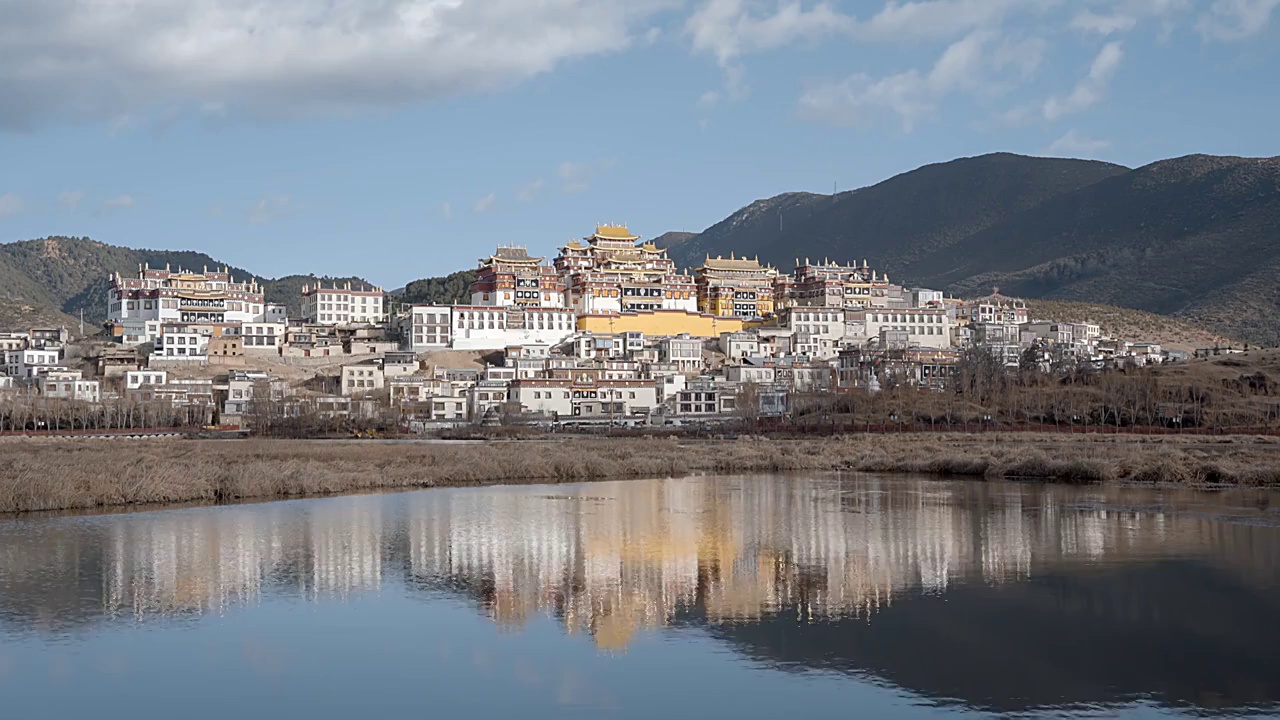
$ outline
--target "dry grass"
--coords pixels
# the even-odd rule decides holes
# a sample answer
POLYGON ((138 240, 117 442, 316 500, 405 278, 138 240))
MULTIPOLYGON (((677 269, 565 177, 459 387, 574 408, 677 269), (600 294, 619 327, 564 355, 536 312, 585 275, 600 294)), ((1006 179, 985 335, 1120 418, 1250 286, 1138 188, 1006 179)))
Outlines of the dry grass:
POLYGON ((1280 442, 1241 437, 1209 441, 1172 438, 1068 438, 1043 436, 939 434, 935 435, 863 436, 792 440, 747 438, 731 441, 690 442, 667 439, 574 439, 566 441, 448 444, 300 441, 145 441, 127 444, 98 441, 11 440, 0 443, 0 512, 78 509, 153 503, 213 503, 359 492, 384 489, 582 481, 614 478, 663 477, 700 473, 807 471, 903 472, 1002 478, 1033 478, 1067 482, 1116 482, 1224 483, 1280 487, 1280 442))

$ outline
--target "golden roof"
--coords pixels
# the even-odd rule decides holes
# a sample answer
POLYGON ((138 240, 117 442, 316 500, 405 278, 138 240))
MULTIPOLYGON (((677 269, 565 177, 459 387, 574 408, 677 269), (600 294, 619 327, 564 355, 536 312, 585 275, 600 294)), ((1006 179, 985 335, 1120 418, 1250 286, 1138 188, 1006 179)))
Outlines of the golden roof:
POLYGON ((712 270, 735 271, 776 272, 771 266, 763 266, 759 263, 758 258, 734 258, 731 253, 730 258, 719 257, 715 258, 706 257, 703 266, 698 269, 712 270))
POLYGON ((608 240, 618 240, 634 242, 640 238, 631 234, 625 225, 611 225, 597 225, 595 233, 593 237, 608 240))

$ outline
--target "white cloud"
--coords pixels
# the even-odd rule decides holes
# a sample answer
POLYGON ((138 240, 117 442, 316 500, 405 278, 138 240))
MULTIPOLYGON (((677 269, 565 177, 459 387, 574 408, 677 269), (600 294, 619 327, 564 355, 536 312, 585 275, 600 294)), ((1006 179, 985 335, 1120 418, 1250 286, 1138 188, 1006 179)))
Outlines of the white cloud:
POLYGON ((799 0, 783 0, 776 3, 776 12, 761 14, 754 11, 758 4, 742 0, 707 0, 685 22, 685 31, 691 38, 694 51, 712 54, 722 66, 729 66, 742 55, 779 48, 801 40, 813 39, 853 29, 855 22, 854 18, 841 13, 828 2, 821 2, 806 10, 799 0))
POLYGON ((1101 49, 1093 61, 1087 75, 1078 82, 1069 95, 1051 97, 1043 103, 1042 111, 1045 119, 1052 121, 1067 115, 1081 112, 1099 103, 1105 96, 1110 83, 1124 56, 1121 42, 1110 42, 1101 49))
POLYGON ((474 209, 475 213, 486 213, 492 210, 496 205, 496 193, 490 193, 476 202, 474 209))
POLYGON ((527 203, 536 200, 538 196, 545 186, 545 181, 541 178, 539 178, 522 187, 517 190, 517 199, 521 202, 527 203))
POLYGON ((1014 12, 1038 12, 1056 4, 1058 0, 923 0, 912 2, 890 0, 880 12, 855 28, 858 38, 900 42, 921 39, 943 39, 965 34, 978 29, 992 29, 1000 25, 1007 15, 1014 12))
POLYGON ((498 89, 552 69, 565 61, 616 52, 647 36, 651 19, 680 0, 381 0, 374 2, 322 2, 315 0, 129 0, 0 0, 0 127, 28 127, 51 115, 100 121, 146 114, 173 105, 274 115, 396 106, 455 94, 498 89))
POLYGON ((135 200, 131 195, 123 194, 108 199, 103 203, 103 207, 107 209, 123 209, 132 208, 135 204, 135 200))
POLYGON ((247 221, 252 224, 266 224, 280 219, 297 209, 289 195, 265 195, 249 208, 247 215, 247 221))
POLYGON ((445 220, 452 220, 453 216, 453 211, 450 202, 443 202, 440 209, 445 220))
POLYGON ((800 0, 778 0, 772 12, 757 13, 762 4, 748 0, 707 0, 685 21, 684 32, 690 38, 693 52, 713 55, 725 73, 725 89, 723 93, 713 91, 703 95, 700 106, 706 109, 721 99, 740 100, 748 94, 740 59, 744 55, 776 49, 801 41, 811 41, 835 34, 851 32, 855 25, 855 18, 841 13, 829 2, 820 2, 806 9, 800 0))
POLYGON ((86 195, 83 191, 75 190, 73 191, 64 191, 58 195, 58 201, 59 205, 68 210, 75 210, 86 195))
POLYGON ((15 194, 11 193, 6 193, 0 196, 0 218, 15 216, 23 211, 25 204, 22 198, 15 194))
POLYGON ((1093 4, 1099 11, 1087 7, 1074 16, 1069 25, 1072 29, 1104 36, 1129 32, 1141 22, 1148 19, 1157 19, 1163 21, 1169 30, 1176 16, 1190 8, 1192 0, 1094 0, 1093 4))
POLYGON ((896 115, 906 132, 935 111, 944 98, 955 93, 978 95, 1001 93, 1011 84, 1030 77, 1039 65, 1044 51, 1044 43, 1036 39, 1017 41, 1001 40, 990 33, 976 31, 947 47, 927 74, 915 69, 876 79, 861 72, 838 82, 811 86, 800 98, 800 113, 810 119, 837 125, 861 125, 886 112, 896 115))
POLYGON ((1071 129, 1065 134, 1054 141, 1044 151, 1049 155, 1091 158, 1112 144, 1108 141, 1091 138, 1079 134, 1075 129, 1071 129))
POLYGON ((610 169, 614 164, 612 159, 604 159, 593 162, 585 163, 566 161, 561 163, 557 173, 561 181, 564 192, 571 194, 582 192, 590 188, 592 182, 597 175, 610 169))
POLYGON ((1271 14, 1280 4, 1280 0, 1215 0, 1207 12, 1200 17, 1197 27, 1206 39, 1225 41, 1241 40, 1256 35, 1266 28, 1270 21, 1271 14))
POLYGON ((1070 28, 1095 33, 1106 36, 1112 34, 1126 32, 1134 28, 1137 24, 1137 18, 1131 15, 1123 14, 1116 14, 1102 15, 1089 10, 1085 10, 1074 17, 1070 24, 1070 28))

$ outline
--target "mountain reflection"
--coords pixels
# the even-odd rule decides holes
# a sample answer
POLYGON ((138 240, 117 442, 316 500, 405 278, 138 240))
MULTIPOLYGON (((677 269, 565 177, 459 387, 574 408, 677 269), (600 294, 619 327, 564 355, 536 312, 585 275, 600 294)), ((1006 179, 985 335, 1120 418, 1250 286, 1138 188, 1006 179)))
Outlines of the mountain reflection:
POLYGON ((600 648, 619 652, 646 628, 697 628, 765 666, 869 674, 939 701, 1013 711, 1065 704, 1105 704, 1140 700, 1200 708, 1270 707, 1280 699, 1280 592, 1280 532, 1253 508, 1254 496, 868 478, 727 477, 592 484, 583 486, 457 490, 93 517, 0 522, 0 631, 74 636, 111 622, 151 622, 216 613, 273 600, 341 601, 384 589, 464 597, 502 626, 518 627, 540 613, 558 618, 568 633, 589 635, 600 648))

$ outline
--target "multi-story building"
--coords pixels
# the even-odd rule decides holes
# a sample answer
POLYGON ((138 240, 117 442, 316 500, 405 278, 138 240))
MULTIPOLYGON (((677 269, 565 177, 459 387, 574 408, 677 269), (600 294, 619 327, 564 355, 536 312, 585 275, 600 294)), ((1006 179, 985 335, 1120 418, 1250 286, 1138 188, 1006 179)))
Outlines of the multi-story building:
POLYGON ((698 306, 702 312, 713 315, 749 318, 771 316, 774 311, 774 287, 779 275, 776 269, 759 263, 758 258, 735 258, 732 253, 729 258, 706 258, 702 266, 695 270, 698 306))
POLYGON ((675 336, 663 339, 659 344, 659 357, 661 362, 672 364, 682 373, 697 373, 701 371, 704 365, 703 352, 703 341, 686 334, 675 336))
POLYGON ((970 323, 973 345, 986 349, 1005 365, 1011 367, 1016 367, 1019 363, 1023 349, 1022 340, 1022 328, 1019 324, 1000 322, 970 323))
POLYGON ((161 370, 148 369, 146 370, 130 370, 125 372, 124 377, 124 382, 126 390, 135 390, 145 385, 165 385, 168 381, 168 372, 161 370))
POLYGON ((349 281, 340 286, 336 283, 327 288, 322 284, 304 286, 302 294, 302 310, 305 322, 323 325, 384 324, 387 320, 383 289, 376 287, 353 287, 349 281))
POLYGON ((5 351, 4 356, 6 374, 15 379, 26 381, 30 381, 51 370, 63 370, 67 369, 62 365, 62 356, 59 350, 24 349, 20 350, 5 351))
POLYGON ((130 320, 195 323, 241 323, 261 320, 265 312, 264 292, 255 279, 239 282, 225 269, 197 272, 180 269, 172 271, 168 265, 162 271, 143 264, 137 278, 125 278, 118 273, 112 274, 108 298, 108 324, 118 324, 130 320))
POLYGON ((664 310, 697 311, 696 289, 692 278, 677 271, 674 261, 667 257, 667 251, 649 242, 643 243, 624 226, 599 225, 593 234, 582 241, 573 241, 562 247, 554 264, 566 292, 566 304, 582 315, 664 310))
POLYGON ((561 308, 565 306, 565 295, 561 280, 555 268, 544 263, 545 258, 530 256, 526 248, 519 246, 501 246, 487 258, 480 259, 476 279, 471 286, 471 305, 483 305, 561 308))
POLYGON ((957 309, 957 320, 964 324, 980 324, 984 323, 1017 324, 1028 322, 1028 310, 1024 300, 999 295, 998 288, 990 296, 961 302, 957 309))
POLYGON ((207 361, 209 336, 195 331, 191 328, 183 325, 167 325, 162 328, 160 336, 156 339, 153 351, 153 358, 168 361, 191 361, 202 362, 207 361))
POLYGON ((451 307, 443 305, 413 305, 403 308, 396 320, 396 328, 402 349, 421 352, 448 347, 451 342, 451 307))
POLYGON ((100 398, 100 385, 98 380, 85 380, 79 370, 53 370, 36 377, 36 384, 42 396, 51 399, 59 399, 97 403, 100 398))
POLYGON ((708 379, 700 379, 690 383, 676 393, 672 404, 675 416, 693 419, 728 415, 736 411, 736 386, 726 382, 718 382, 708 379))
POLYGON ((554 345, 563 342, 575 333, 575 315, 573 309, 549 307, 510 308, 490 305, 455 306, 451 308, 452 328, 451 336, 452 348, 471 350, 500 350, 517 345, 554 345))
POLYGON ((524 411, 563 417, 623 419, 632 416, 649 414, 658 405, 657 390, 654 382, 647 380, 603 380, 597 371, 573 370, 569 376, 515 380, 509 387, 508 396, 511 401, 519 403, 524 411))
POLYGON ((15 351, 27 348, 29 341, 26 333, 14 333, 6 332, 0 334, 0 352, 15 351))
POLYGON ((882 330, 898 331, 906 333, 908 346, 939 349, 945 349, 953 347, 953 337, 952 330, 954 322, 946 310, 939 307, 912 308, 875 308, 854 313, 850 319, 854 323, 861 321, 865 328, 864 337, 870 338, 879 337, 882 330))
POLYGON ((753 357, 760 355, 760 340, 759 335, 753 332, 723 333, 720 338, 720 348, 727 358, 734 359, 753 357))
POLYGON ((284 343, 287 327, 284 323, 267 322, 255 323, 244 323, 241 328, 241 338, 244 351, 250 354, 268 352, 277 354, 284 343))
POLYGON ((876 270, 869 268, 866 260, 860 265, 834 263, 826 259, 821 263, 811 263, 807 258, 802 265, 797 258, 797 265, 791 276, 780 275, 775 283, 775 295, 777 307, 811 306, 855 309, 886 306, 891 287, 887 275, 882 276, 876 270))
POLYGON ((370 394, 382 390, 385 386, 385 376, 383 368, 372 362, 353 365, 345 365, 341 367, 340 380, 341 387, 340 393, 345 396, 370 394))

